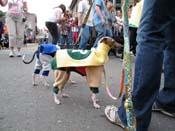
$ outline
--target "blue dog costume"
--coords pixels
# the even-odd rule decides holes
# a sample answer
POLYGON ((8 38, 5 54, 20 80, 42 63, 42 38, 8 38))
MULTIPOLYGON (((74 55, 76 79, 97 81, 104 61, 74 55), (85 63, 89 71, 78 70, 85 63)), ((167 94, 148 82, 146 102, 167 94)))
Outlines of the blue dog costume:
POLYGON ((36 53, 36 57, 37 57, 35 64, 34 70, 34 74, 40 74, 41 69, 42 71, 42 76, 48 76, 49 74, 49 72, 51 68, 50 62, 51 58, 53 58, 54 57, 56 52, 58 49, 56 45, 50 44, 40 44, 36 53))

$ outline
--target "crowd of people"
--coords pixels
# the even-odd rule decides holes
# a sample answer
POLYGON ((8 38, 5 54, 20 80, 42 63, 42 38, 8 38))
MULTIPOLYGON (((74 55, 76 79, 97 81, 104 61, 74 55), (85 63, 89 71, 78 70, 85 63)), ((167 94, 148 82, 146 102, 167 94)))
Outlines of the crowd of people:
MULTIPOLYGON (((147 131, 150 123, 152 110, 158 111, 172 117, 175 117, 175 43, 175 9, 173 6, 175 3, 173 0, 165 1, 167 0, 141 0, 135 5, 130 6, 128 10, 131 51, 136 55, 133 90, 132 93, 132 97, 137 124, 136 131, 147 131), (164 71, 164 88, 159 91, 162 71, 162 67, 164 71)), ((53 8, 49 18, 46 21, 46 26, 51 37, 47 42, 52 44, 59 45, 62 49, 67 48, 73 48, 69 45, 77 45, 78 49, 84 50, 92 47, 97 48, 99 39, 105 36, 113 37, 115 39, 121 39, 120 43, 123 44, 123 29, 122 14, 121 10, 116 10, 112 2, 108 0, 81 0, 78 5, 77 16, 75 17, 68 11, 66 9, 65 5, 61 4, 53 8)), ((17 56, 21 57, 21 48, 24 40, 24 26, 25 18, 22 13, 25 9, 26 2, 22 0, 9 1, 9 8, 6 16, 6 20, 9 36, 10 57, 14 57, 14 48, 17 48, 17 56)), ((105 110, 105 114, 109 121, 118 125, 123 128, 127 128, 127 121, 126 112, 124 107, 125 95, 124 95, 119 108, 112 106, 107 106, 105 110)), ((124 54, 120 48, 118 53, 124 54)))
POLYGON ((65 5, 62 4, 58 6, 53 8, 52 11, 47 19, 45 24, 48 30, 49 43, 57 44, 61 46, 61 48, 71 48, 73 47, 69 45, 76 45, 78 49, 89 49, 94 46, 95 47, 98 40, 103 36, 108 36, 115 37, 122 36, 122 21, 120 21, 115 20, 120 17, 120 20, 123 18, 121 18, 122 16, 121 15, 119 16, 115 15, 116 13, 113 3, 107 0, 104 4, 105 17, 108 16, 105 21, 104 26, 105 24, 104 29, 108 31, 103 31, 103 35, 102 36, 95 25, 98 24, 99 19, 97 14, 96 13, 95 6, 92 0, 83 0, 78 3, 78 7, 76 16, 72 16, 72 13, 69 11, 67 11, 65 5), (49 39, 51 35, 52 39, 49 39))
MULTIPOLYGON (((89 49, 92 47, 96 47, 99 39, 104 36, 109 36, 114 38, 117 37, 121 37, 123 40, 122 33, 122 21, 121 10, 116 11, 114 6, 111 1, 105 1, 99 4, 103 5, 103 9, 96 9, 95 5, 93 0, 82 0, 78 3, 78 7, 76 15, 72 15, 71 11, 67 10, 65 5, 61 4, 52 8, 52 11, 48 14, 50 14, 46 20, 45 23, 46 28, 43 30, 46 32, 45 37, 43 42, 50 43, 58 45, 62 48, 72 48, 85 49, 89 49), (103 17, 102 24, 97 12, 99 12, 103 13, 103 17), (121 14, 117 14, 118 11, 121 14), (88 10, 89 14, 87 15, 88 10)), ((8 10, 6 14, 6 20, 5 24, 8 29, 8 45, 10 49, 9 57, 15 57, 15 53, 18 57, 21 57, 21 49, 22 45, 28 42, 32 42, 32 38, 28 38, 27 35, 31 36, 31 30, 26 29, 26 12, 28 12, 27 1, 25 0, 8 0, 8 10), (18 49, 16 53, 14 48, 18 49)), ((117 51, 122 54, 121 50, 117 51)), ((38 30, 37 34, 40 31, 38 30)))

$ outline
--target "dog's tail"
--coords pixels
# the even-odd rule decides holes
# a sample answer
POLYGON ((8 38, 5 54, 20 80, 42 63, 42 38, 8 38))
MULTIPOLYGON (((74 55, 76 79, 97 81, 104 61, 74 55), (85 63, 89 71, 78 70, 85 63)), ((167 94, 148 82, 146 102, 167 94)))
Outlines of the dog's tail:
POLYGON ((31 60, 27 61, 25 59, 25 55, 23 55, 22 59, 23 63, 28 64, 32 63, 34 59, 37 52, 36 50, 33 55, 31 60))

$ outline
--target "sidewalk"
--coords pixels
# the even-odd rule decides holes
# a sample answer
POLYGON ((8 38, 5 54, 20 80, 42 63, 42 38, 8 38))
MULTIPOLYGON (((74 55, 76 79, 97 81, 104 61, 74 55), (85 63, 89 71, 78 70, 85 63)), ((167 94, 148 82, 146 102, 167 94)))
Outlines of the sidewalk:
MULTIPOLYGON (((32 43, 28 44, 24 46, 23 46, 21 50, 22 54, 26 53, 30 53, 35 51, 37 48, 38 44, 36 43, 32 43)), ((3 54, 8 54, 9 53, 9 49, 3 49, 1 50, 0 51, 0 55, 3 54)), ((15 50, 16 52, 16 49, 15 50)))

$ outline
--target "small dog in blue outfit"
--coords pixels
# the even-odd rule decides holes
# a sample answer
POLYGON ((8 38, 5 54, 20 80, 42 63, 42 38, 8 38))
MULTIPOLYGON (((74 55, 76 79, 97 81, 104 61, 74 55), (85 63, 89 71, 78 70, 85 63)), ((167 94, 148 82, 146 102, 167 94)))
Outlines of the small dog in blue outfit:
POLYGON ((59 48, 58 46, 51 44, 39 44, 39 46, 37 50, 38 51, 35 51, 33 55, 31 60, 30 61, 26 61, 25 58, 25 56, 23 56, 23 62, 26 64, 30 64, 34 59, 35 57, 36 59, 34 69, 34 71, 32 75, 32 82, 33 86, 37 86, 36 81, 36 76, 40 74, 40 73, 42 70, 41 77, 44 83, 44 86, 49 86, 49 84, 46 79, 48 76, 51 69, 51 67, 50 60, 55 56, 56 52, 59 48))

